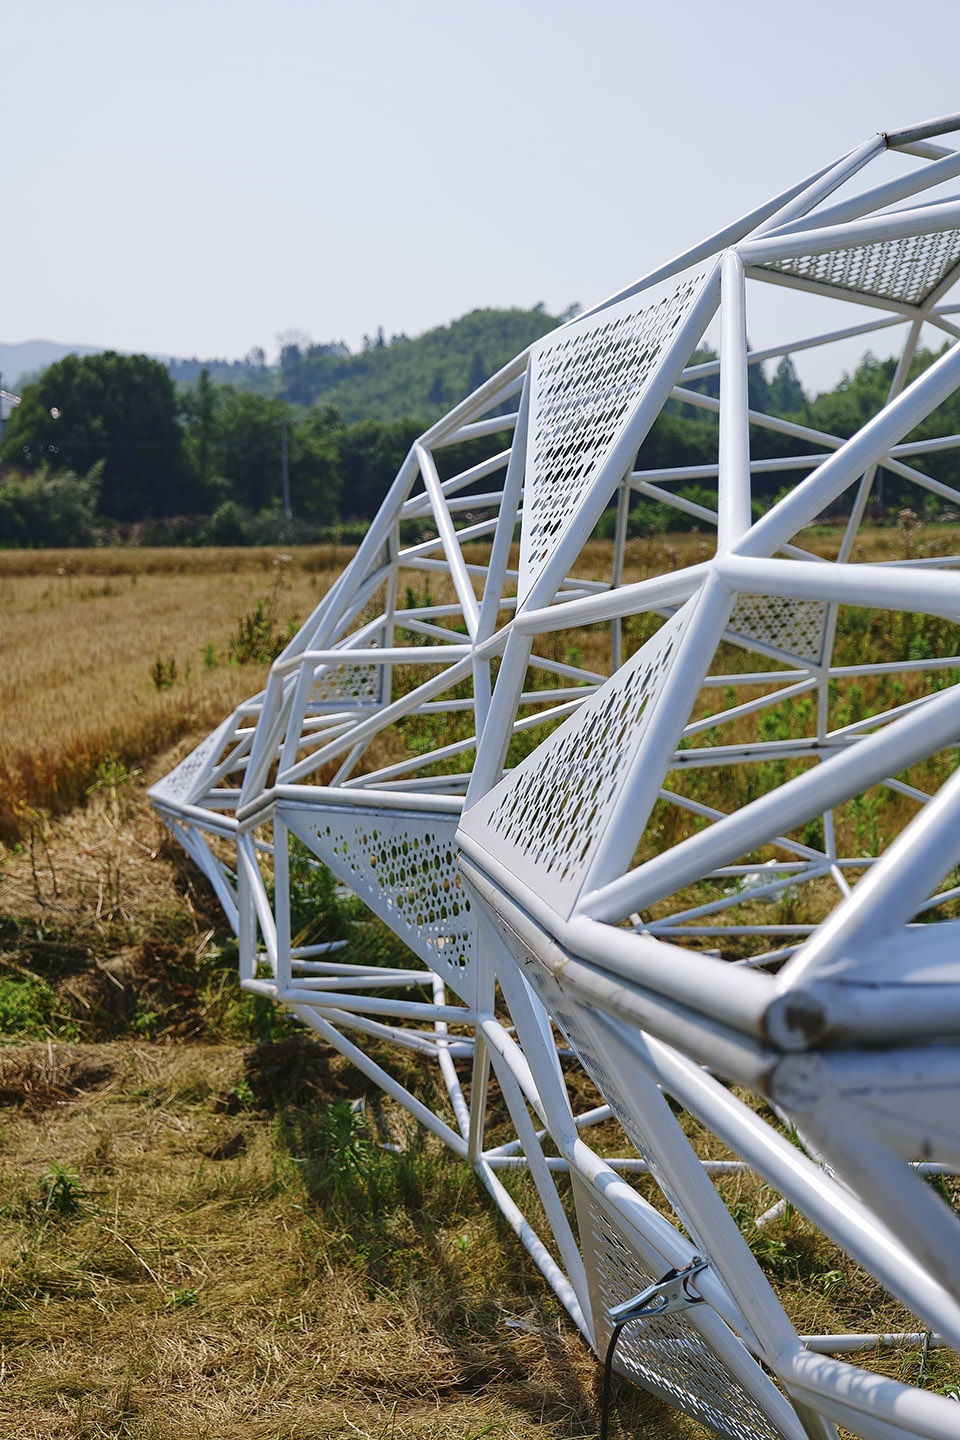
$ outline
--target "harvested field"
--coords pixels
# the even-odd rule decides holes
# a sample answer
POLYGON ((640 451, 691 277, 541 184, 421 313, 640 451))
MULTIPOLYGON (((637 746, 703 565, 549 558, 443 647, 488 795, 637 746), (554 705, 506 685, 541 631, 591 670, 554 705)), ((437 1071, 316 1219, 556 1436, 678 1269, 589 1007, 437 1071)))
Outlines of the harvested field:
MULTIPOLYGON (((235 983, 235 946, 210 895, 148 807, 144 792, 234 704, 263 685, 270 646, 315 605, 349 556, 331 546, 283 557, 272 551, 97 551, 0 555, 0 685, 5 721, 0 757, 0 1266, 0 1435, 42 1440, 284 1440, 363 1436, 407 1440, 491 1436, 528 1440, 596 1435, 600 1368, 468 1170, 420 1134, 355 1071, 235 983), (237 645, 260 602, 265 652, 241 659, 237 645)), ((774 1199, 753 1175, 721 1179, 725 1198, 800 1329, 899 1330, 907 1319, 872 1282, 790 1210, 761 1232, 753 1221, 774 1199)), ((694 1440, 703 1430, 640 1392, 621 1387, 611 1434, 694 1440)), ((704 536, 631 542, 627 579, 703 558, 704 536)), ((915 1350, 883 1357, 890 1374, 946 1392, 957 1385, 948 1358, 915 1350)), ((937 532, 889 530, 867 537, 865 559, 941 544, 937 532)), ((849 815, 864 839, 900 823, 891 797, 868 815, 849 815)), ((606 574, 610 549, 597 543, 584 552, 581 567, 590 578, 606 574)), ((587 631, 556 637, 589 662, 600 638, 587 631)), ((376 921, 360 921, 365 944, 388 955, 392 940, 376 921)), ((788 734, 804 720, 793 712, 776 717, 788 734)), ((663 1204, 650 1181, 639 1181, 652 1204, 663 1204)))

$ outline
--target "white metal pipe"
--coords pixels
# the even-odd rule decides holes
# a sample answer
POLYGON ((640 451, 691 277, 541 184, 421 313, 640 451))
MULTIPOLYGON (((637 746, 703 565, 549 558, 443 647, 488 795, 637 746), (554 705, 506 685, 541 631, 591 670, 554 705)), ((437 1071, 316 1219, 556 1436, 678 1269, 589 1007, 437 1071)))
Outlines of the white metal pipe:
MULTIPOLYGON (((473 654, 471 645, 463 643, 463 637, 447 631, 451 638, 450 643, 434 646, 350 647, 326 650, 312 650, 297 658, 295 664, 334 666, 343 665, 373 666, 390 664, 441 665, 469 658, 473 654)), ((402 623, 402 611, 396 619, 402 623)))
POLYGON ((486 906, 507 920, 550 973, 563 978, 563 984, 589 1004, 633 1020, 640 1029, 666 1035, 673 1043, 687 1044, 707 1065, 746 1084, 758 1086, 769 1069, 774 1054, 747 1037, 759 1037, 774 989, 772 977, 761 972, 736 970, 715 957, 580 918, 564 923, 532 894, 526 895, 522 906, 508 897, 504 867, 489 863, 495 884, 466 853, 464 843, 459 866, 486 906))
POLYGON ((522 692, 532 642, 530 638, 519 633, 514 627, 511 631, 505 647, 494 694, 494 702, 497 714, 496 723, 492 709, 479 741, 475 761, 465 803, 466 809, 501 780, 508 746, 512 733, 510 718, 515 711, 517 699, 522 692))
POLYGON ((490 1057, 505 1102, 519 1138, 546 1217, 570 1281, 579 1297, 588 1296, 587 1278, 582 1258, 533 1127, 518 1080, 504 1054, 497 1049, 490 1049, 490 1057))
POLYGON ((308 1006, 291 1004, 291 1009, 296 1016, 325 1039, 386 1093, 412 1114, 415 1119, 459 1156, 466 1159, 466 1143, 460 1135, 443 1121, 357 1046, 308 1006))
MULTIPOLYGON (((245 874, 250 887, 249 892, 274 977, 277 975, 278 961, 277 929, 275 919, 264 889, 250 835, 244 835, 238 839, 238 869, 245 874)), ((257 983, 254 979, 248 983, 257 983)))
POLYGON ((931 164, 906 175, 864 191, 851 198, 820 210, 816 214, 793 222, 792 230, 839 225, 896 204, 945 182, 960 174, 960 153, 952 152, 931 164))
POLYGON ((627 1132, 636 1135, 641 1152, 650 1160, 662 1189, 696 1245, 707 1254, 723 1258, 720 1274, 766 1361, 775 1365, 780 1356, 797 1348, 798 1337, 729 1212, 705 1174, 687 1138, 680 1129, 652 1075, 643 1037, 637 1031, 605 1015, 596 1019, 596 1029, 603 1038, 601 1052, 614 1063, 615 1073, 629 1077, 628 1090, 638 1103, 627 1132))
POLYGON ((356 806, 365 809, 414 812, 418 815, 458 816, 462 808, 461 799, 452 796, 418 797, 415 807, 399 792, 373 787, 363 790, 339 787, 279 784, 272 793, 278 807, 294 812, 300 810, 307 815, 316 814, 316 807, 321 806, 332 811, 342 810, 349 814, 356 806))
MULTIPOLYGON (((458 1041, 450 1041, 447 1023, 438 1019, 435 1026, 439 1065, 456 1121, 464 1141, 468 1140, 470 1129, 470 1112, 452 1059, 453 1051, 459 1048, 458 1041)), ((442 1005, 446 998, 445 985, 435 972, 432 976, 433 999, 435 1004, 442 1005)))
POLYGON ((808 213, 884 150, 885 144, 884 136, 878 134, 871 137, 817 176, 793 198, 787 201, 757 227, 757 234, 764 234, 808 213))
POLYGON ((720 423, 718 463, 718 520, 717 547, 721 552, 729 549, 749 528, 751 523, 750 450, 747 421, 748 405, 746 313, 743 266, 734 250, 724 252, 722 260, 720 423))
POLYGON ((960 1348, 960 1303, 943 1286, 938 1276, 929 1272, 890 1230, 842 1185, 767 1124, 725 1086, 684 1055, 648 1035, 647 1044, 663 1086, 703 1124, 864 1267, 905 1306, 960 1348))
POLYGON ((844 223, 804 230, 796 234, 781 233, 741 242, 737 249, 745 265, 762 265, 843 248, 857 247, 943 231, 960 226, 960 201, 955 200, 922 206, 844 223))
POLYGON ((427 494, 433 507, 433 519, 439 531, 445 556, 450 568, 450 577, 463 611, 463 619, 469 634, 476 640, 476 624, 479 618, 479 607, 476 603, 474 589, 463 565, 463 553, 440 486, 440 478, 433 457, 424 445, 416 445, 416 453, 427 494))
POLYGON ((831 601, 855 606, 932 613, 953 617, 960 616, 960 575, 947 572, 898 569, 895 581, 889 574, 891 567, 883 565, 825 565, 814 562, 757 558, 751 556, 718 556, 714 568, 731 588, 741 593, 781 596, 787 598, 831 601))
POLYGON ((593 1346, 593 1329, 589 1314, 589 1308, 585 1310, 573 1286, 548 1251, 531 1225, 494 1172, 481 1158, 475 1164, 476 1171, 508 1224, 543 1274, 583 1336, 593 1346))
POLYGON ((577 628, 627 615, 643 613, 669 605, 681 604, 695 594, 709 573, 710 565, 703 563, 636 582, 579 599, 561 601, 542 608, 525 609, 515 617, 514 628, 521 635, 539 635, 562 629, 577 628))
POLYGON ((856 1433, 885 1440, 902 1440, 902 1436, 916 1436, 920 1440, 956 1440, 958 1429, 957 1406, 945 1397, 912 1387, 805 1349, 799 1349, 781 1372, 781 1378, 792 1393, 797 1387, 815 1404, 820 1404, 856 1433))
POLYGON ((812 941, 783 969, 778 984, 786 988, 827 973, 834 961, 854 947, 860 951, 881 934, 907 924, 936 881, 951 868, 960 849, 960 771, 956 771, 900 833, 880 859, 858 883, 849 899, 820 925, 812 941))
POLYGON ((517 418, 516 413, 492 416, 487 419, 465 423, 442 440, 434 442, 435 448, 452 445, 514 428, 517 418))
POLYGON ((359 723, 349 736, 332 741, 292 767, 283 777, 286 782, 291 783, 308 775, 329 760, 339 757, 353 745, 387 727, 403 716, 415 711, 419 703, 452 687, 472 672, 472 657, 468 656, 452 665, 438 676, 426 681, 404 696, 359 723))
POLYGON ((908 127, 886 132, 885 139, 889 148, 905 148, 909 146, 916 146, 921 142, 940 135, 953 133, 960 130, 960 114, 953 113, 908 127))
POLYGON ((789 832, 814 815, 881 781, 887 773, 897 773, 932 752, 957 741, 960 725, 955 695, 948 690, 934 695, 922 706, 766 794, 706 830, 688 838, 629 873, 582 897, 579 911, 601 921, 617 920, 684 886, 705 873, 767 842, 773 833, 789 832))
MULTIPOLYGON (((905 323, 904 317, 898 316, 873 320, 806 338, 798 337, 788 343, 760 349, 750 349, 747 354, 747 365, 759 364, 769 359, 788 356, 807 349, 818 348, 838 341, 854 338, 905 323)), ((685 367, 680 377, 682 382, 688 383, 692 380, 710 377, 720 372, 720 360, 719 358, 685 367)))
MULTIPOLYGON (((484 478, 507 465, 511 453, 511 449, 505 449, 459 472, 442 482, 441 488, 449 506, 452 508, 452 498, 461 490, 484 478)), ((404 502, 399 513, 401 519, 415 513, 417 507, 423 508, 427 496, 419 495, 404 502)), ((469 504, 482 497, 463 497, 463 503, 469 504)))
POLYGON ((430 448, 442 446, 446 443, 457 443, 457 434, 463 425, 471 422, 499 404, 515 392, 514 386, 521 378, 526 367, 528 347, 503 367, 420 436, 419 443, 430 448))
POLYGON ((779 212, 799 195, 805 193, 828 172, 828 167, 823 167, 810 176, 788 188, 775 198, 756 208, 734 222, 711 235, 706 240, 682 253, 665 264, 647 273, 635 282, 580 313, 577 319, 588 318, 625 300, 710 258, 754 231, 760 224, 779 212))

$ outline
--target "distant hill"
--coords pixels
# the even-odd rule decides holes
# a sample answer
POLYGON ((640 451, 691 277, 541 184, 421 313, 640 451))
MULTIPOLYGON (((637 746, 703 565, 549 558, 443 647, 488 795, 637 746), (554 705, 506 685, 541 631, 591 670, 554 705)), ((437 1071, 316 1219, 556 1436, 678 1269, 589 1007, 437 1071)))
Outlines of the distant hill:
POLYGON ((69 354, 81 356, 102 353, 105 347, 82 344, 67 344, 45 340, 32 340, 19 343, 0 343, 0 372, 3 388, 16 391, 21 377, 30 377, 69 354))
POLYGON ((284 346, 277 365, 267 366, 262 351, 253 351, 241 361, 182 359, 166 362, 175 382, 192 383, 205 368, 214 382, 274 395, 305 408, 318 402, 334 406, 347 425, 368 419, 390 421, 411 417, 427 422, 439 417, 527 346, 569 317, 548 315, 541 305, 528 309, 481 309, 413 338, 400 334, 387 339, 382 332, 366 341, 360 352, 352 352, 341 342, 284 346))
MULTIPOLYGON (((243 360, 155 357, 164 361, 176 383, 189 384, 206 368, 215 382, 276 396, 307 408, 318 401, 335 407, 346 425, 368 419, 390 421, 410 417, 427 423, 439 417, 527 346, 569 317, 549 315, 541 305, 528 309, 480 309, 412 339, 402 334, 386 339, 381 331, 354 354, 341 342, 284 346, 277 365, 268 365, 262 350, 252 350, 243 360)), ((87 355, 102 353, 103 347, 32 340, 18 345, 0 344, 0 370, 4 389, 16 389, 20 377, 30 377, 68 354, 87 355)))
POLYGON ((520 351, 558 325, 561 317, 550 316, 539 306, 529 310, 478 310, 415 338, 396 336, 388 341, 381 334, 358 353, 351 353, 342 345, 287 346, 281 355, 278 394, 295 403, 309 405, 319 401, 334 406, 346 424, 368 419, 387 421, 409 416, 431 422, 486 380, 520 351))

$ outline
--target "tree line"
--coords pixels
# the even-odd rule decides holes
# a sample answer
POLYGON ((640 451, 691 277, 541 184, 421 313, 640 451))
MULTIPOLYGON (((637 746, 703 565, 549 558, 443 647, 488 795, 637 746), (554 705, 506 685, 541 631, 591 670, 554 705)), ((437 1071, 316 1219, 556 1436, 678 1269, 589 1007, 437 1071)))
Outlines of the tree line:
POLYGON ((422 425, 419 420, 361 421, 347 426, 331 406, 297 407, 280 398, 213 382, 205 369, 192 384, 176 388, 164 364, 149 358, 108 353, 87 357, 65 356, 24 389, 20 405, 11 413, 0 449, 0 546, 76 545, 114 537, 233 544, 295 535, 283 511, 282 458, 285 449, 290 507, 301 533, 344 520, 367 520, 376 512, 385 490, 422 425))
MULTIPOLYGON (((113 353, 60 359, 26 387, 0 444, 0 546, 78 545, 125 538, 142 541, 229 544, 308 540, 323 527, 355 521, 360 527, 374 515, 410 445, 432 419, 434 379, 423 390, 439 352, 434 344, 410 415, 384 418, 375 392, 366 402, 382 418, 346 416, 321 395, 307 403, 216 380, 204 366, 190 382, 175 384, 167 366, 147 357, 113 353), (292 522, 285 514, 281 464, 284 454, 292 522)), ((761 365, 750 367, 751 406, 842 437, 853 433, 885 399, 896 365, 869 355, 833 389, 810 400, 804 393, 789 357, 782 359, 769 379, 761 365)), ((717 415, 693 404, 671 401, 642 444, 639 460, 643 468, 710 464, 717 459, 717 415)), ((474 354, 456 351, 459 370, 441 369, 444 409, 487 377, 477 346, 474 354)), ((750 446, 755 460, 813 453, 823 446, 753 425, 750 446)), ((632 529, 641 533, 690 523, 648 500, 637 500, 632 513, 632 529)), ((760 510, 805 472, 778 470, 756 479, 753 499, 760 510)), ((916 431, 916 437, 960 432, 960 399, 951 399, 916 431)), ((945 451, 914 463, 960 489, 960 452, 945 451)), ((513 354, 524 314, 532 328, 557 322, 540 310, 506 313, 513 323, 499 328, 501 345, 513 354)), ((347 357, 294 349, 285 363, 290 374, 343 362, 347 357)), ((887 504, 918 505, 916 488, 889 473, 881 478, 887 504)), ((689 498, 715 505, 715 491, 704 485, 684 487, 689 498)), ((473 457, 465 445, 444 456, 450 466, 470 464, 473 457)), ((687 387, 715 397, 719 386, 715 374, 687 387)), ((913 363, 916 374, 935 357, 923 351, 913 363)), ((371 342, 370 350, 405 348, 397 338, 391 344, 371 342)), ((490 332, 475 327, 473 333, 491 349, 490 332)), ((700 351, 694 360, 711 359, 710 351, 700 351)))

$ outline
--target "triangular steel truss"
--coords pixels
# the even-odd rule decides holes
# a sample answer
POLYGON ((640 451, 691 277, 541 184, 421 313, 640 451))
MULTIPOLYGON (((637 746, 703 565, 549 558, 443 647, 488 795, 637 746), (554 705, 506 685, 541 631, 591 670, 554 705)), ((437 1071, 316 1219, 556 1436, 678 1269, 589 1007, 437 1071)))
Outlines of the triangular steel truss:
POLYGON ((960 1408, 842 1357, 878 1355, 889 1336, 799 1336, 718 1194, 715 1174, 751 1168, 916 1317, 901 1343, 960 1346, 960 1219, 924 1176, 960 1174, 960 545, 871 563, 862 538, 882 472, 912 488, 916 508, 960 509, 954 462, 960 446, 942 407, 959 388, 960 154, 935 140, 960 129, 953 117, 876 137, 689 252, 543 338, 415 442, 356 556, 273 667, 267 684, 151 792, 155 805, 214 884, 240 938, 243 985, 287 1005, 474 1167, 588 1340, 602 1353, 612 1332, 611 1309, 669 1269, 705 1256, 690 1310, 626 1330, 615 1364, 625 1374, 733 1440, 825 1440, 840 1427, 867 1440, 956 1437, 960 1408), (878 335, 900 352, 889 394, 848 434, 749 408, 749 367, 763 361, 878 335), (410 965, 391 970, 350 961, 350 946, 306 945, 290 932, 290 836, 367 902, 410 947, 410 965), (636 574, 629 515, 636 499, 659 502, 699 524, 699 554, 636 574), (671 400, 715 419, 716 454, 705 464, 659 468, 643 463, 643 440, 671 400), (385 1040, 440 1068, 450 1113, 436 1115, 380 1059, 385 1040), (751 351, 746 334, 773 286, 798 292, 805 316, 778 344, 751 351), (521 1215, 499 1172, 524 1166, 537 1186, 539 1214, 521 1215), (486 1095, 498 1085, 514 1134, 494 1146, 484 1135, 486 1095), (695 1154, 675 1114, 681 1106, 724 1146, 724 1159, 695 1154), (807 529, 826 514, 843 517, 841 541, 825 559, 807 529), (588 1135, 618 1122, 624 1148, 601 1159, 588 1135), (601 1094, 601 1105, 577 1109, 574 1061, 601 1094), (776 471, 787 488, 763 511, 754 481, 776 471), (857 629, 885 638, 883 658, 844 639, 857 629), (613 543, 589 543, 609 507, 616 506, 613 543), (942 353, 908 384, 920 344, 942 353), (777 437, 776 455, 756 456, 759 435, 777 437), (660 1187, 660 1208, 645 1199, 637 1180, 660 1187), (716 335, 719 359, 693 353, 716 335))

